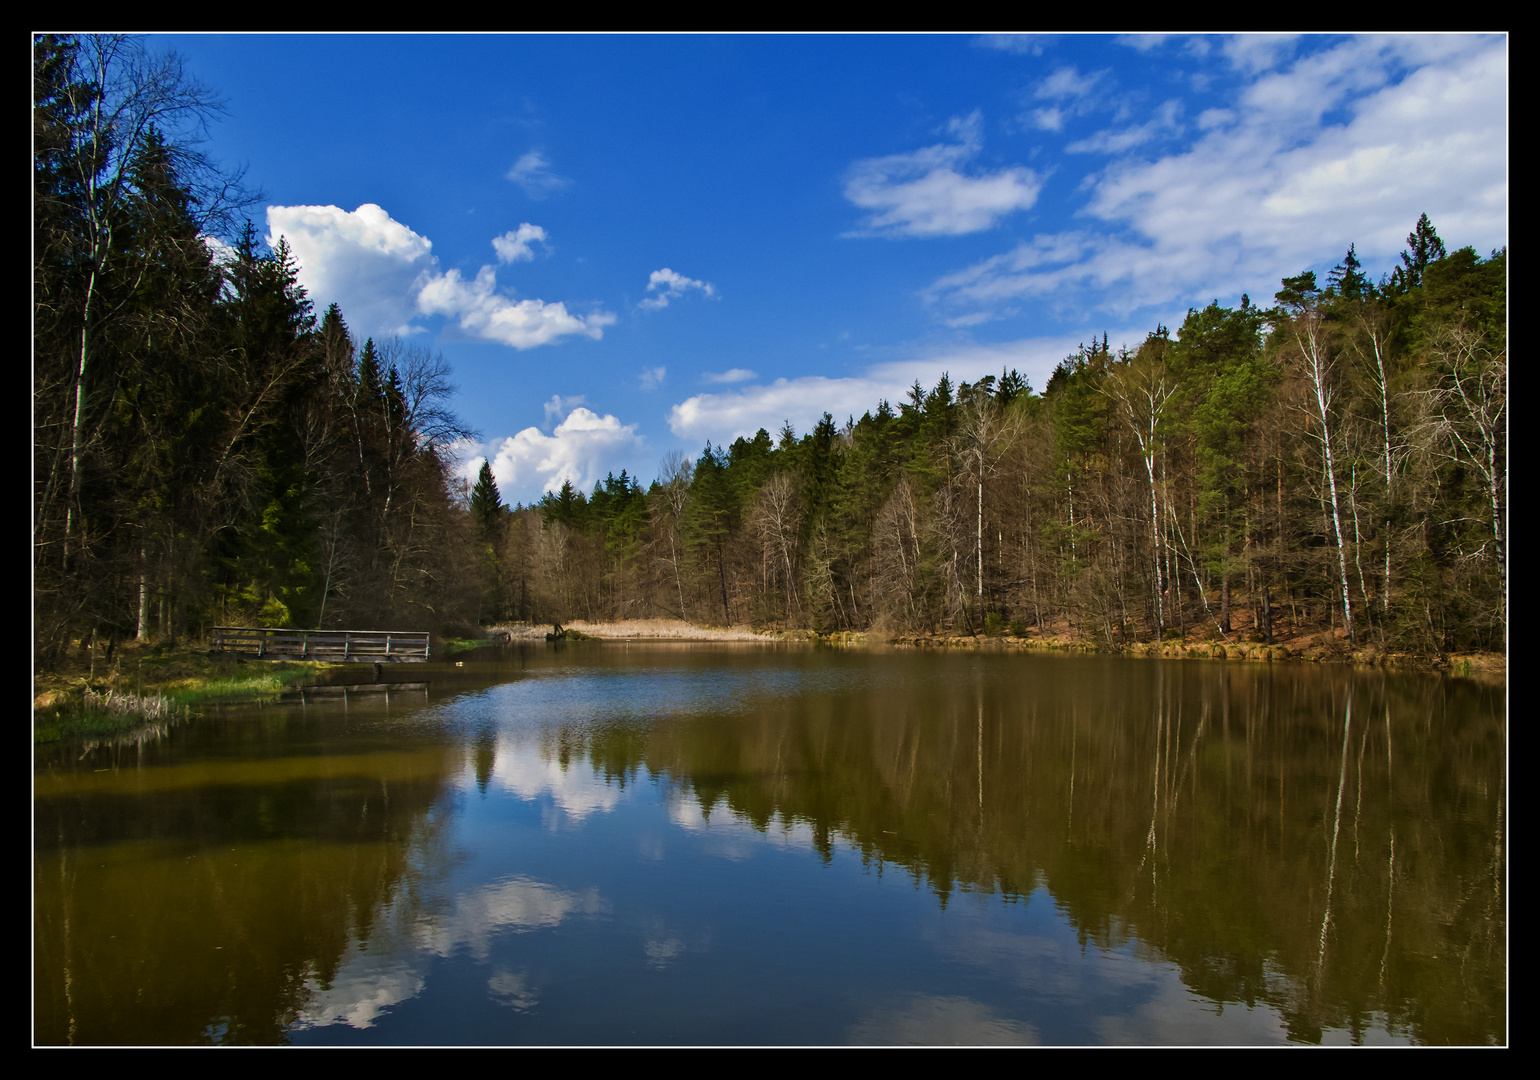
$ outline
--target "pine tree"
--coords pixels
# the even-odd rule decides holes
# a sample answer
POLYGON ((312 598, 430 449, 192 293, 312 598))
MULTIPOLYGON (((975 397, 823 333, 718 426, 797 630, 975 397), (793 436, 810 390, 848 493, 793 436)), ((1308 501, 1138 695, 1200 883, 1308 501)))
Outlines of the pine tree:
POLYGON ((484 461, 471 494, 470 505, 474 524, 482 543, 493 543, 505 509, 489 461, 484 461))
POLYGON ((1356 256, 1355 245, 1351 244, 1343 261, 1328 274, 1328 291, 1345 299, 1361 299, 1372 291, 1367 278, 1361 271, 1361 263, 1356 256))
POLYGON ((1407 249, 1401 255, 1404 271, 1404 281, 1406 288, 1417 288, 1421 283, 1424 272, 1429 264, 1445 257, 1446 253, 1444 245, 1424 211, 1407 239, 1407 249))

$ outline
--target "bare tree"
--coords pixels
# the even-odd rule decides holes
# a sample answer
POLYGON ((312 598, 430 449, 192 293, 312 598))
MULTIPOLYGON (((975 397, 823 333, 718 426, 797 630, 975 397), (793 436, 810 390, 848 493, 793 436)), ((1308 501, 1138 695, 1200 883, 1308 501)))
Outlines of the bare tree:
POLYGON ((1119 416, 1131 431, 1138 445, 1149 487, 1151 534, 1155 582, 1157 637, 1165 631, 1164 597, 1166 582, 1161 508, 1159 504, 1160 483, 1156 467, 1160 447, 1158 437, 1169 405, 1177 390, 1177 385, 1158 350, 1141 349, 1137 354, 1112 368, 1102 390, 1113 400, 1119 416))
POLYGON ((922 558, 919 513, 912 483, 907 476, 902 476, 877 516, 872 541, 873 575, 880 622, 890 626, 895 624, 914 629, 928 621, 916 603, 916 595, 921 588, 920 567, 922 558))
POLYGON ((999 460, 1013 445, 1019 429, 1018 414, 1004 408, 987 393, 975 392, 964 407, 957 437, 961 454, 968 465, 976 491, 976 511, 975 518, 976 606, 981 618, 985 602, 984 593, 985 578, 983 533, 984 523, 985 481, 997 471, 999 460))
POLYGON ((1433 355, 1440 369, 1439 383, 1422 394, 1427 411, 1417 430, 1427 454, 1460 465, 1477 477, 1490 517, 1491 540, 1502 594, 1501 615, 1503 628, 1507 626, 1506 526, 1506 349, 1493 350, 1480 332, 1460 326, 1448 326, 1432 337, 1433 355))
POLYGON ((802 613, 796 582, 796 566, 804 507, 797 479, 791 472, 779 472, 770 478, 761 489, 750 515, 750 520, 757 536, 764 556, 764 565, 776 567, 767 574, 767 586, 778 577, 783 578, 786 596, 785 617, 789 623, 802 613))
POLYGON ((653 499, 652 518, 661 526, 667 539, 669 554, 666 560, 659 557, 672 571, 679 603, 679 618, 688 619, 683 589, 681 564, 684 548, 679 526, 689 495, 689 486, 693 468, 693 461, 681 451, 675 450, 665 455, 660 464, 659 479, 653 499))

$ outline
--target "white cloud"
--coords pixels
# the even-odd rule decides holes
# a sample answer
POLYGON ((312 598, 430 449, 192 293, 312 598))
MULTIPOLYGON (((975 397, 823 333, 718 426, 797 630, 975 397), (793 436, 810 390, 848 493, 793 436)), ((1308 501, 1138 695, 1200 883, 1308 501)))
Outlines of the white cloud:
POLYGON ((850 166, 844 193, 852 203, 870 212, 859 231, 850 235, 926 236, 961 235, 991 228, 1005 215, 1034 206, 1043 182, 1033 170, 1020 166, 969 176, 958 170, 978 153, 981 146, 979 113, 964 118, 954 118, 947 127, 959 142, 938 144, 908 153, 861 160, 850 166))
POLYGON ((203 234, 201 238, 209 252, 211 260, 217 265, 227 265, 232 263, 236 260, 238 253, 236 248, 215 236, 208 234, 203 234))
POLYGON ((1246 74, 1253 75, 1272 69, 1294 53, 1298 34, 1244 34, 1225 38, 1221 46, 1221 51, 1234 67, 1246 74))
POLYGON ((986 47, 1024 55, 1040 55, 1047 44, 1051 43, 1056 35, 1046 34, 1012 33, 984 34, 975 39, 976 44, 986 47))
POLYGON ((1338 258, 1353 241, 1361 258, 1390 264, 1418 215, 1426 210, 1446 240, 1485 249, 1507 243, 1507 49, 1503 39, 1439 36, 1435 43, 1418 38, 1351 39, 1256 80, 1239 95, 1232 110, 1211 110, 1202 117, 1205 131, 1188 150, 1155 160, 1118 161, 1090 181, 1085 228, 1034 237, 1011 250, 935 281, 927 295, 955 315, 999 311, 1011 299, 1044 295, 1067 304, 1100 290, 1102 308, 1124 314, 1153 303, 1180 309, 1246 290, 1259 299, 1270 297, 1281 275, 1338 258), (1344 110, 1345 122, 1320 126, 1328 110, 1344 110))
POLYGON ((506 175, 507 179, 519 185, 526 195, 533 199, 542 199, 569 186, 571 181, 552 172, 542 150, 536 149, 523 154, 506 175))
POLYGON ((397 957, 377 951, 364 952, 349 942, 334 977, 323 983, 313 972, 305 981, 308 995, 294 1022, 296 1029, 307 1029, 341 1024, 360 1029, 369 1029, 394 1006, 419 994, 425 985, 425 976, 397 957))
POLYGON ((455 268, 444 274, 427 274, 421 279, 417 299, 418 310, 424 314, 441 314, 458 319, 460 328, 472 336, 524 350, 572 335, 602 339, 603 327, 615 323, 614 314, 599 311, 587 316, 576 316, 569 313, 563 303, 547 303, 538 299, 517 300, 497 290, 496 271, 492 266, 483 266, 473 281, 466 282, 455 268))
POLYGON ((643 308, 655 310, 667 307, 671 300, 682 297, 687 290, 694 289, 701 291, 706 297, 716 297, 715 286, 701 280, 689 278, 665 267, 654 271, 649 275, 648 292, 659 294, 643 299, 638 306, 643 308))
MULTIPOLYGON (((916 380, 928 391, 945 371, 955 384, 1014 368, 1026 377, 1035 391, 1041 392, 1055 366, 1080 345, 1080 338, 1057 337, 1028 339, 994 345, 974 345, 933 351, 919 358, 875 364, 860 376, 842 377, 808 376, 778 379, 769 384, 695 395, 671 407, 668 426, 676 437, 727 444, 739 436, 750 437, 761 427, 774 434, 788 419, 799 433, 810 431, 826 410, 838 420, 876 410, 880 400, 887 400, 896 412, 916 380)), ((1111 347, 1143 340, 1143 332, 1111 331, 1111 347)))
POLYGON ((1148 122, 1118 130, 1105 130, 1069 144, 1065 151, 1072 153, 1095 152, 1116 154, 1159 137, 1175 136, 1181 132, 1180 117, 1183 105, 1177 100, 1169 100, 1157 109, 1155 114, 1148 122))
MULTIPOLYGON (((570 315, 564 304, 532 299, 517 301, 497 288, 495 268, 483 265, 473 281, 465 281, 456 268, 440 274, 430 241, 394 219, 377 204, 366 203, 350 213, 335 206, 270 206, 267 211, 270 247, 286 236, 299 268, 299 279, 319 308, 336 301, 357 337, 424 332, 410 322, 417 315, 443 315, 456 319, 461 330, 474 337, 526 349, 568 336, 602 337, 602 328, 615 322, 615 315, 601 311, 586 316, 570 315)), ((543 228, 527 224, 491 241, 503 262, 532 256, 528 244, 546 241, 543 228)))
POLYGON ((545 230, 542 227, 523 222, 518 228, 493 239, 492 243, 500 263, 534 260, 534 253, 530 246, 531 242, 538 242, 544 246, 549 254, 550 247, 545 230))
POLYGON ((511 876, 455 895, 432 919, 422 918, 413 926, 416 948, 444 958, 462 951, 481 961, 488 957, 493 939, 502 933, 550 929, 573 917, 598 915, 608 908, 595 887, 573 893, 524 876, 511 876))
POLYGON ((1049 105, 1033 109, 1029 115, 1021 117, 1023 123, 1041 130, 1057 132, 1063 130, 1069 119, 1088 113, 1103 97, 1097 90, 1110 81, 1110 71, 1081 74, 1073 65, 1057 69, 1033 89, 1034 99, 1054 102, 1049 105))
POLYGON ((496 788, 509 792, 526 802, 550 802, 569 823, 579 822, 592 815, 612 812, 621 802, 624 794, 591 770, 567 768, 560 761, 513 740, 500 739, 498 743, 497 766, 491 782, 496 788))
MULTIPOLYGON (((571 481, 576 489, 587 491, 607 472, 606 463, 641 449, 644 441, 636 433, 637 424, 622 424, 618 418, 608 414, 601 416, 582 406, 573 408, 549 436, 532 426, 510 437, 495 439, 482 448, 486 456, 463 459, 460 474, 473 480, 483 460, 491 459, 493 475, 506 502, 534 500, 542 492, 557 491, 564 481, 571 481)), ((559 399, 558 406, 568 405, 575 399, 559 399)))
POLYGON ((367 202, 350 213, 336 206, 268 206, 268 246, 276 246, 280 236, 286 237, 299 268, 299 280, 320 309, 336 301, 353 331, 359 337, 413 333, 410 321, 415 313, 415 282, 419 275, 436 265, 430 241, 394 219, 378 205, 367 202))
POLYGON ((1034 110, 1031 115, 1031 125, 1041 130, 1054 131, 1059 131, 1063 129, 1066 117, 1063 111, 1057 107, 1048 107, 1034 110))
POLYGON ((746 381, 757 378, 757 374, 752 370, 739 368, 734 368, 721 373, 703 373, 701 377, 703 381, 710 383, 730 383, 746 381))
POLYGON ((642 388, 648 390, 657 389, 662 383, 666 375, 666 368, 662 366, 643 369, 639 377, 639 381, 642 388))
POLYGON ((546 423, 550 423, 553 419, 560 420, 578 406, 586 404, 586 395, 580 395, 565 397, 553 394, 552 398, 543 405, 546 423))
POLYGON ((1159 47, 1172 37, 1172 35, 1157 33, 1147 33, 1145 34, 1128 34, 1120 35, 1115 39, 1118 43, 1141 52, 1149 52, 1159 47))
POLYGON ((1083 75, 1072 65, 1058 69, 1037 85, 1034 91, 1034 96, 1040 99, 1056 100, 1077 98, 1088 96, 1108 73, 1104 71, 1083 75))
POLYGON ((1232 109, 1212 108, 1200 113, 1197 122, 1199 128, 1205 131, 1212 128, 1234 123, 1237 117, 1236 113, 1232 109))

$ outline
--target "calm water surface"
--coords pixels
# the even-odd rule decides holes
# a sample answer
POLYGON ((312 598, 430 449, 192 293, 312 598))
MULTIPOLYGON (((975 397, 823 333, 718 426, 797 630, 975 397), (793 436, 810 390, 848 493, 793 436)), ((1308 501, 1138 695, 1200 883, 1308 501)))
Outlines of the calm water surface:
POLYGON ((1318 667, 936 652, 583 643, 483 652, 460 668, 432 665, 430 690, 230 709, 132 745, 42 749, 34 773, 34 1039, 41 1044, 1038 1044, 1507 1043, 1504 689, 1446 677, 1318 667))

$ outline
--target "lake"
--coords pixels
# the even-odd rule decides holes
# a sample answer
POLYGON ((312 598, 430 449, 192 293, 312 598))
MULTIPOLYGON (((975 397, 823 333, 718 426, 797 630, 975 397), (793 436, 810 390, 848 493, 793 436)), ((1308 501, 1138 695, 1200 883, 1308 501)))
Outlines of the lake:
POLYGON ((389 676, 430 680, 428 688, 232 706, 132 744, 39 747, 34 771, 34 1039, 38 1044, 553 1045, 878 1045, 1507 1044, 1506 708, 1504 686, 1438 675, 1311 665, 783 645, 583 642, 483 650, 454 665, 404 665, 389 676))

